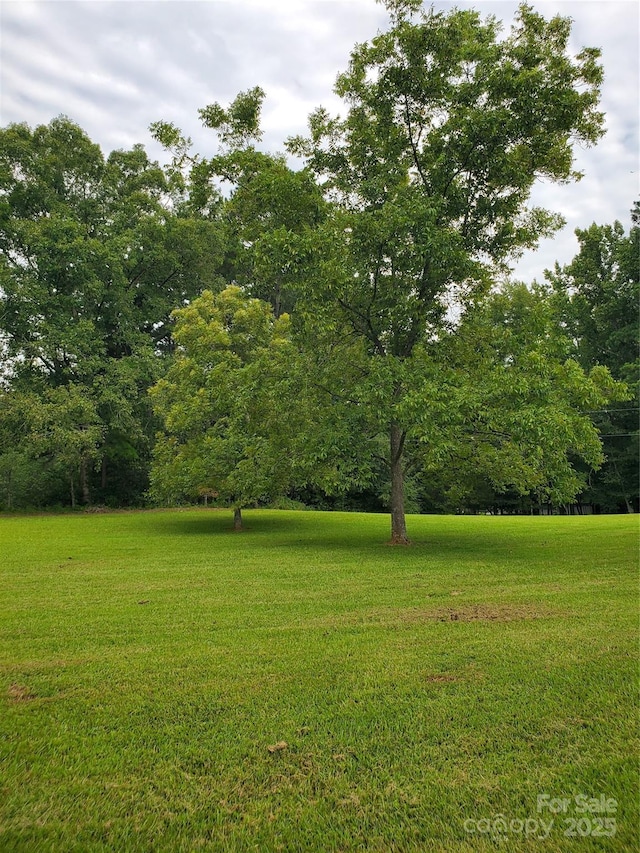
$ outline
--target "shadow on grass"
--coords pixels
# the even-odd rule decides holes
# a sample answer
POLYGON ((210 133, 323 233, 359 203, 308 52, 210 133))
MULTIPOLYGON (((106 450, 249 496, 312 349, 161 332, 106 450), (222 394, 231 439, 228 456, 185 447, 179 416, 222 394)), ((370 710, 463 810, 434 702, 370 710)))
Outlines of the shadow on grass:
POLYGON ((228 535, 240 538, 248 537, 255 533, 268 534, 300 529, 300 524, 293 524, 289 518, 273 515, 266 518, 257 516, 243 521, 243 530, 239 531, 234 530, 233 519, 233 514, 228 511, 213 510, 191 515, 168 514, 154 518, 148 526, 152 527, 159 533, 175 535, 196 535, 201 536, 213 534, 222 535, 228 535))
POLYGON ((192 510, 181 512, 169 512, 146 517, 145 526, 164 536, 224 537, 228 543, 233 536, 243 547, 273 547, 304 551, 311 549, 366 552, 398 561, 411 563, 446 557, 491 558, 510 554, 516 546, 520 552, 539 548, 544 537, 543 531, 524 542, 520 532, 482 528, 473 525, 466 529, 463 521, 445 516, 423 516, 409 519, 409 526, 416 529, 410 547, 391 546, 388 541, 388 515, 382 514, 336 513, 271 511, 245 511, 243 515, 244 529, 240 531, 233 530, 233 514, 227 510, 192 510))

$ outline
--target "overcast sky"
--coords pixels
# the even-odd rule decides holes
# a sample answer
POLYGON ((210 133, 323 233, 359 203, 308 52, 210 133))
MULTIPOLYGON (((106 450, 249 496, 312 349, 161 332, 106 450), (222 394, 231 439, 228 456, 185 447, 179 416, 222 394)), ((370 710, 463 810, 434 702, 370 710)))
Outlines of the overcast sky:
MULTIPOLYGON (((162 157, 147 132, 150 122, 161 119, 175 123, 194 140, 196 152, 206 155, 213 152, 214 136, 199 125, 197 109, 215 101, 226 103, 240 91, 259 84, 268 93, 263 112, 264 148, 280 152, 287 136, 305 131, 307 115, 320 103, 337 113, 342 107, 331 91, 337 74, 346 68, 351 48, 387 26, 385 9, 371 0, 80 0, 0 0, 0 125, 23 121, 34 127, 63 113, 76 121, 105 152, 142 142, 154 157, 162 157)), ((638 0, 533 0, 532 5, 548 17, 558 13, 573 17, 572 49, 593 45, 602 48, 605 73, 602 106, 606 112, 607 134, 597 147, 577 151, 577 166, 586 173, 580 184, 565 186, 538 183, 533 201, 565 215, 567 228, 519 261, 515 274, 524 280, 541 279, 545 268, 570 261, 578 249, 573 229, 620 219, 628 228, 630 207, 639 194, 639 9, 638 0)), ((472 7, 510 23, 518 3, 508 1, 434 2, 437 9, 472 7)))

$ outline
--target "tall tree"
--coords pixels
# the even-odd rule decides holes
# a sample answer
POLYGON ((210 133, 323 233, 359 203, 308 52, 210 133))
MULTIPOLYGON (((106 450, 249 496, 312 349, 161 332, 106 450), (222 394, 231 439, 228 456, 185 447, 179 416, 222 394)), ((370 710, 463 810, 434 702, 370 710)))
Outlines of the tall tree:
POLYGON ((165 430, 158 434, 151 477, 153 495, 160 500, 192 500, 200 495, 213 496, 234 509, 235 528, 242 529, 242 508, 260 501, 265 502, 285 493, 295 480, 301 434, 299 396, 296 386, 296 353, 291 340, 288 314, 276 319, 268 303, 247 297, 238 286, 230 286, 217 295, 207 291, 184 308, 174 311, 176 351, 167 375, 151 389, 154 406, 165 430))
MULTIPOLYGON (((335 90, 347 103, 346 118, 333 118, 321 107, 309 117, 310 137, 290 140, 288 150, 305 158, 333 205, 332 214, 308 237, 309 271, 300 309, 308 330, 322 340, 344 330, 361 342, 362 365, 371 393, 365 407, 375 407, 388 435, 386 458, 391 478, 392 542, 407 543, 403 496, 403 451, 418 426, 433 421, 432 386, 425 380, 418 391, 413 385, 422 353, 448 329, 453 305, 461 313, 470 297, 486 291, 496 270, 504 270, 509 260, 559 228, 562 218, 543 209, 526 207, 532 187, 538 178, 561 182, 580 178, 573 166, 572 144, 593 144, 602 134, 603 115, 597 110, 602 72, 597 48, 585 48, 574 57, 568 49, 571 20, 557 16, 547 21, 526 4, 520 6, 510 33, 503 36, 497 21, 472 11, 420 12, 418 2, 389 2, 392 28, 353 50, 348 71, 338 77, 335 90)), ((342 387, 342 399, 355 396, 342 387)), ((423 428, 421 441, 431 440, 423 428)))
POLYGON ((384 438, 388 427, 388 399, 400 382, 404 391, 393 406, 396 417, 406 426, 402 451, 402 480, 414 507, 419 508, 421 493, 428 493, 432 484, 444 494, 447 508, 463 507, 474 486, 484 483, 496 492, 529 497, 536 503, 567 504, 587 485, 585 472, 599 466, 603 460, 598 432, 586 411, 624 397, 624 387, 614 381, 606 367, 595 367, 587 374, 569 355, 572 345, 557 323, 551 300, 543 289, 531 290, 521 283, 484 296, 468 307, 463 317, 429 341, 422 342, 403 360, 369 354, 362 340, 345 331, 341 341, 335 341, 334 330, 313 336, 313 352, 307 351, 308 392, 314 403, 306 407, 318 413, 304 452, 316 474, 311 480, 330 493, 345 487, 374 488, 393 505, 393 470, 389 464, 384 438), (380 462, 386 463, 386 477, 380 472, 380 462))
POLYGON ((639 504, 639 474, 638 415, 640 378, 638 306, 640 302, 640 223, 637 203, 632 215, 633 221, 628 234, 620 222, 609 225, 592 224, 589 228, 576 230, 580 246, 579 252, 571 263, 562 267, 558 265, 547 276, 555 294, 558 317, 573 342, 573 354, 585 369, 598 365, 607 365, 614 377, 627 383, 631 391, 631 398, 601 412, 593 412, 594 420, 603 435, 606 458, 603 468, 591 477, 587 499, 608 510, 624 509, 637 512, 639 504))
MULTIPOLYGON (((8 367, 6 378, 13 390, 32 395, 32 412, 38 411, 37 400, 71 429, 71 418, 78 416, 77 429, 83 431, 87 416, 83 408, 63 401, 81 395, 100 429, 93 444, 71 442, 70 447, 85 448, 76 460, 82 500, 89 501, 92 478, 103 496, 108 493, 107 478, 119 473, 117 493, 120 500, 134 499, 130 486, 138 481, 138 497, 144 488, 145 468, 153 432, 150 406, 145 391, 158 376, 159 354, 170 345, 169 316, 172 309, 216 281, 216 257, 221 258, 220 228, 216 222, 186 216, 178 209, 180 199, 168 176, 146 154, 142 146, 105 156, 77 125, 62 116, 43 126, 10 125, 0 131, 0 325, 8 367)), ((33 446, 45 449, 34 433, 33 446)))
POLYGON ((574 463, 579 458, 592 470, 603 462, 601 442, 585 411, 604 399, 615 400, 624 395, 624 388, 615 382, 605 367, 594 367, 587 376, 575 360, 569 358, 572 344, 556 322, 553 303, 543 287, 528 288, 523 284, 512 284, 486 297, 466 313, 458 329, 444 343, 446 355, 438 360, 446 366, 444 383, 450 386, 448 420, 445 425, 450 453, 437 457, 438 468, 458 469, 457 482, 481 477, 499 493, 509 490, 523 496, 531 494, 537 503, 562 504, 572 500, 586 485, 586 476, 574 463))

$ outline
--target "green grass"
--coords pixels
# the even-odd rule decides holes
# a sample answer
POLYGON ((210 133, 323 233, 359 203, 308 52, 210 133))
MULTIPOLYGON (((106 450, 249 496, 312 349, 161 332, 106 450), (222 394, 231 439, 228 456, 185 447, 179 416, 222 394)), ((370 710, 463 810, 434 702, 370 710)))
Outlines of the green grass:
POLYGON ((412 548, 389 548, 386 516, 256 511, 246 513, 247 533, 230 532, 230 514, 210 510, 0 518, 0 851, 345 851, 636 850, 638 825, 637 519, 623 516, 551 518, 411 517, 412 548), (574 798, 578 794, 616 799, 616 812, 580 814, 573 799, 564 813, 537 812, 537 796, 574 798), (616 820, 615 837, 567 836, 564 832, 598 830, 610 816, 616 820), (555 819, 547 839, 533 840, 533 821, 555 819), (504 815, 509 831, 500 833, 496 815, 504 815))

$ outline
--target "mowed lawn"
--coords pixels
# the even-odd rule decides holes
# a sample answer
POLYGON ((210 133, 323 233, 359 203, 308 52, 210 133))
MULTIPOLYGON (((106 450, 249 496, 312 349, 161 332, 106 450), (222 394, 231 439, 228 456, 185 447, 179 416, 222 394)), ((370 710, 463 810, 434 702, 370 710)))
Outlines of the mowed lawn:
POLYGON ((0 851, 333 851, 636 850, 638 834, 638 522, 636 517, 410 517, 411 548, 387 547, 389 518, 381 515, 269 511, 245 512, 246 533, 233 534, 229 512, 194 510, 0 518, 0 851))

